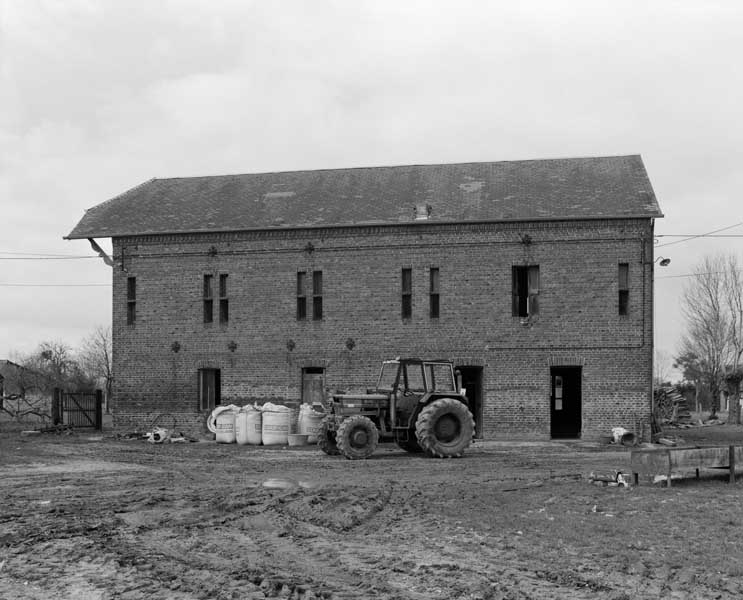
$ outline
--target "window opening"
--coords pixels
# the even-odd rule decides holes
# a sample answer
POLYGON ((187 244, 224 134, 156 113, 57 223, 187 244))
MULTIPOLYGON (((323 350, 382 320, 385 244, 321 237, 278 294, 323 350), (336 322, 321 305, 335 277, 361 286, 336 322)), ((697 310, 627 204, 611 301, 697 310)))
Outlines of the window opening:
POLYGON ((403 319, 408 319, 412 317, 412 269, 408 268, 402 269, 401 286, 401 315, 403 319))
POLYGON ((213 323, 213 275, 208 274, 203 276, 203 323, 213 323))
POLYGON ((229 303, 227 291, 227 284, 228 274, 220 274, 219 279, 219 321, 223 324, 227 323, 229 319, 229 303))
POLYGON ((430 310, 429 312, 430 318, 439 318, 440 310, 439 275, 439 268, 430 268, 430 310))
POLYGON ((514 266, 512 269, 512 292, 513 296, 512 309, 513 316, 526 317, 537 314, 539 310, 538 298, 539 292, 539 265, 531 265, 529 266, 514 266))
POLYGON ((313 271, 313 320, 322 320, 323 316, 322 279, 322 271, 313 271))
POLYGON ((628 279, 629 275, 629 263, 619 263, 618 268, 618 311, 619 315, 627 315, 629 306, 629 283, 628 279))
POLYGON ((127 313, 126 311, 127 325, 133 325, 136 320, 136 277, 127 277, 127 313))
POLYGON ((307 316, 306 280, 306 272, 297 272, 297 320, 306 320, 307 316))

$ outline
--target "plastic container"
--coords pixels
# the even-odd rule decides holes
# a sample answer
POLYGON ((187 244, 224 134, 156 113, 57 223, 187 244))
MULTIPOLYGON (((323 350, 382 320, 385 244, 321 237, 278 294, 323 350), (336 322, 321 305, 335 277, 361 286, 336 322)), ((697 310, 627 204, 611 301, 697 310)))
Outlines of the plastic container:
POLYGON ((324 413, 315 411, 309 404, 303 404, 300 410, 298 432, 301 434, 308 434, 308 443, 313 444, 318 442, 319 435, 324 417, 324 413))
POLYGON ((262 415, 261 411, 251 406, 247 406, 240 409, 236 416, 235 423, 235 432, 237 444, 242 445, 250 444, 251 445, 260 445, 262 442, 262 415))
POLYGON ((286 410, 266 410, 265 407, 262 413, 262 439, 263 445, 286 445, 288 442, 288 436, 290 432, 291 411, 287 407, 282 407, 286 410))

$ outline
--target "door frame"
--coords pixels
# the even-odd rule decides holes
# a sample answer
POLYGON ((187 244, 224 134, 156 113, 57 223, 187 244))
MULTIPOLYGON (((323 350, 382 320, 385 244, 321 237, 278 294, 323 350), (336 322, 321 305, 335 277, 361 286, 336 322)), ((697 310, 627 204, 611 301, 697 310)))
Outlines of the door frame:
POLYGON ((550 437, 558 439, 572 439, 580 438, 582 434, 582 418, 583 414, 582 387, 583 370, 581 366, 552 366, 550 370, 550 404, 549 408, 550 422, 550 437), (562 378, 561 394, 560 398, 556 385, 558 376, 562 378), (560 414, 565 420, 558 422, 555 416, 557 411, 567 410, 560 414), (572 417, 566 415, 568 410, 573 413, 572 417), (564 406, 564 402, 570 402, 570 406, 564 406), (567 387, 565 383, 569 383, 571 387, 567 387), (557 408, 559 402, 560 408, 557 408))
POLYGON ((474 382, 474 387, 475 391, 467 395, 468 400, 472 402, 472 412, 475 422, 475 435, 476 439, 483 439, 483 393, 484 367, 476 365, 456 365, 455 370, 461 374, 462 386, 469 390, 471 386, 466 384, 465 381, 474 382))

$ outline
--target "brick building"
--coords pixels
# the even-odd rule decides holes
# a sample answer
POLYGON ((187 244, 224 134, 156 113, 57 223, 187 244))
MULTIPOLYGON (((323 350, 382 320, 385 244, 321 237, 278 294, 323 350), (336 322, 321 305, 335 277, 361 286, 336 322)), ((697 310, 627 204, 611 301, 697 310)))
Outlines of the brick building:
POLYGON ((199 431, 215 403, 315 400, 327 389, 364 389, 373 383, 381 359, 402 355, 452 359, 461 371, 470 399, 475 401, 478 435, 487 438, 593 438, 619 425, 638 432, 649 420, 652 394, 654 219, 662 216, 640 156, 348 169, 166 179, 153 179, 87 211, 68 239, 112 237, 114 396, 114 425, 120 429, 147 428, 160 413, 170 415, 182 430, 199 431))

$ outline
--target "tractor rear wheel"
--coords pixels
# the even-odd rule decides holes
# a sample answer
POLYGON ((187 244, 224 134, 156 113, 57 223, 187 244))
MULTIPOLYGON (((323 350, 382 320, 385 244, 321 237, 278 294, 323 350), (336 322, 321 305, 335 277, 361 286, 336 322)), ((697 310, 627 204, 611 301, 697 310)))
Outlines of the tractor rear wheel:
POLYGON ((354 415, 346 419, 339 425, 336 436, 336 441, 338 449, 347 459, 364 459, 371 455, 377 447, 379 435, 375 424, 368 418, 361 415, 354 415))
POLYGON ((475 426, 473 417, 465 404, 453 398, 443 398, 434 401, 422 409, 416 423, 416 437, 421 447, 431 456, 445 458, 461 456, 466 448, 471 444, 475 426))
POLYGON ((318 445, 327 455, 338 455, 339 451, 336 442, 336 431, 330 428, 329 419, 333 419, 333 417, 325 417, 322 422, 318 437, 318 445))

